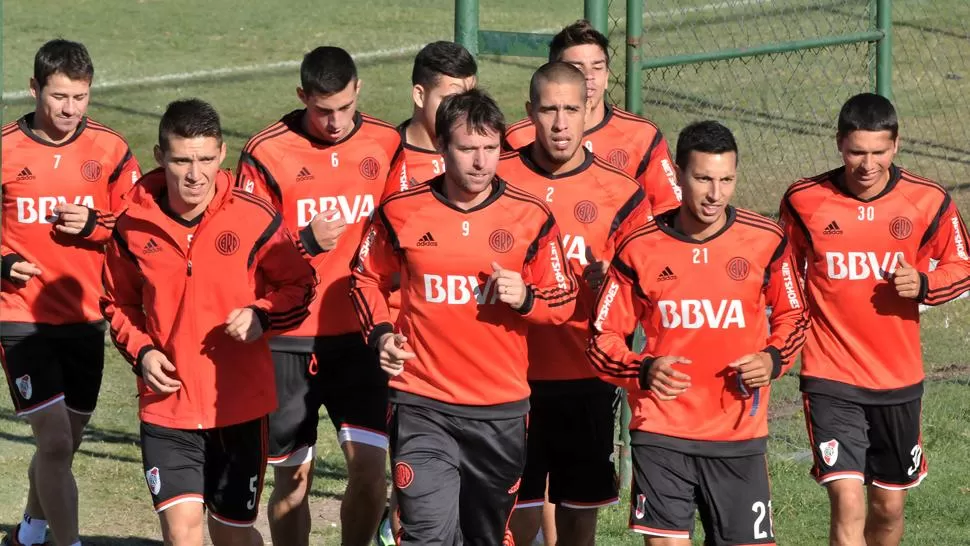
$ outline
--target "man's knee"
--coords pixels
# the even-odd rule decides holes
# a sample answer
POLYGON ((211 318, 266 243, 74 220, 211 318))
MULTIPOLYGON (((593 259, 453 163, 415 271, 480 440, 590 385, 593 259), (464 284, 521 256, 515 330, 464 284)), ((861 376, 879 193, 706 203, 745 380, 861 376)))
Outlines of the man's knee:
POLYGON ((66 409, 62 402, 29 416, 28 420, 32 427, 35 437, 37 453, 39 457, 45 461, 70 461, 74 452, 71 428, 66 409))
POLYGON ((203 537, 204 512, 202 503, 188 502, 187 503, 177 504, 159 513, 163 536, 165 543, 175 546, 196 546, 203 537))
POLYGON ((374 446, 352 442, 343 444, 347 461, 348 481, 363 488, 379 490, 383 493, 386 487, 385 469, 387 454, 386 450, 374 446))
POLYGON ((587 509, 574 509, 558 505, 556 509, 556 525, 560 543, 567 545, 587 545, 591 546, 595 543, 598 509, 593 508, 587 509))
POLYGON ((301 504, 308 494, 312 482, 313 462, 312 461, 296 466, 274 466, 274 487, 271 497, 271 502, 285 502, 290 505, 296 505, 301 504))
POLYGON ((870 521, 878 525, 891 527, 896 525, 902 523, 904 517, 905 501, 905 491, 893 491, 881 490, 879 491, 872 491, 869 497, 869 515, 870 521))
POLYGON ((77 452, 82 441, 84 430, 92 416, 78 413, 68 410, 72 441, 72 451, 77 452))

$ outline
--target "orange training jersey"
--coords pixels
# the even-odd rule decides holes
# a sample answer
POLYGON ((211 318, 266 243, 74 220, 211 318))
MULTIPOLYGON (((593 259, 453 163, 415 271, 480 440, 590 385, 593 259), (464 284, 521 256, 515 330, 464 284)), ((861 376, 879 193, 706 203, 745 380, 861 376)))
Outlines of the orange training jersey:
POLYGON ((529 387, 526 378, 528 363, 526 335, 530 324, 563 323, 573 314, 577 288, 576 278, 564 263, 560 233, 551 212, 540 200, 496 177, 490 198, 469 210, 458 209, 443 196, 444 176, 389 197, 379 208, 361 245, 353 266, 352 294, 365 338, 376 349, 380 336, 395 329, 404 335, 418 358, 405 362, 403 374, 391 378, 392 400, 405 404, 431 405, 444 411, 491 417, 524 415, 528 410, 529 387), (521 312, 500 301, 498 291, 491 281, 492 262, 521 273, 529 292, 521 312), (392 326, 382 285, 397 271, 401 274, 402 308, 396 327, 392 326))
POLYGON ((325 143, 308 134, 302 127, 303 110, 296 110, 250 139, 241 155, 236 183, 238 187, 271 201, 282 212, 285 224, 311 258, 320 282, 316 290, 317 296, 310 306, 310 316, 303 324, 271 342, 274 349, 311 350, 312 337, 337 335, 360 331, 349 296, 349 264, 360 241, 366 221, 378 204, 381 197, 394 181, 388 178, 400 137, 393 126, 363 114, 356 114, 354 131, 338 144, 325 143), (315 214, 334 209, 349 225, 334 248, 326 253, 317 245, 309 225, 315 214))
MULTIPOLYGON (((677 184, 676 176, 667 142, 658 127, 651 121, 613 106, 607 105, 604 119, 596 126, 585 131, 584 146, 589 150, 638 181, 643 188, 652 210, 657 214, 678 207, 681 199, 681 191, 677 184)), ((507 146, 511 149, 517 149, 535 141, 535 126, 526 118, 510 126, 506 133, 507 146)))
POLYGON ((140 176, 140 171, 126 141, 119 134, 89 118, 83 118, 75 134, 65 142, 57 145, 41 140, 31 129, 34 114, 28 114, 2 128, 2 263, 2 292, 0 296, 0 322, 28 323, 16 327, 5 323, 4 331, 11 334, 20 327, 32 330, 35 323, 58 325, 85 323, 102 320, 97 301, 102 290, 101 277, 104 243, 109 239, 115 222, 114 212, 121 206, 122 197, 140 176), (88 223, 79 235, 64 234, 54 229, 54 208, 64 201, 92 208, 88 223), (43 271, 20 289, 8 280, 11 264, 24 259, 43 271))
POLYGON ((770 386, 746 395, 735 372, 727 365, 743 355, 765 351, 771 355, 774 365, 772 378, 778 378, 791 364, 804 341, 809 322, 790 247, 779 225, 755 213, 729 207, 725 228, 703 241, 695 241, 672 228, 677 211, 667 212, 632 232, 621 242, 591 317, 592 335, 587 354, 601 378, 625 388, 634 414, 631 423, 634 444, 658 445, 686 453, 708 456, 740 456, 764 452, 768 430, 766 409, 770 396, 770 386), (660 401, 644 384, 643 365, 663 356, 681 356, 693 362, 673 366, 691 377, 691 386, 674 400, 660 401), (627 349, 626 339, 640 322, 648 342, 641 356, 627 349))
MULTIPOLYGON (((584 149, 578 152, 585 155, 585 163, 570 172, 554 176, 544 172, 532 161, 530 146, 504 155, 497 171, 500 176, 544 201, 554 214, 562 234, 565 256, 577 278, 581 278, 584 269, 589 264, 588 253, 596 260, 611 260, 614 252, 612 236, 626 218, 643 200, 643 191, 634 180, 584 149)), ((528 375, 530 380, 563 380, 596 378, 584 355, 588 337, 588 320, 595 294, 581 281, 575 312, 566 325, 558 326, 541 325, 530 328, 528 339, 530 365, 528 375)))
POLYGON ((923 378, 918 304, 937 305, 953 299, 970 288, 970 265, 967 230, 948 193, 939 185, 892 165, 887 188, 872 199, 862 200, 850 194, 844 185, 844 167, 791 185, 781 204, 781 218, 792 242, 797 263, 806 270, 806 291, 813 322, 802 357, 801 382, 802 391, 828 394, 862 403, 893 404, 920 398, 923 378), (918 300, 904 299, 897 294, 890 278, 902 257, 921 272, 922 284, 918 300), (936 270, 929 271, 930 260, 939 261, 936 270))
POLYGON ((398 156, 392 176, 399 182, 397 190, 401 191, 427 181, 444 173, 445 171, 444 159, 438 151, 418 147, 407 143, 406 138, 406 130, 411 121, 410 119, 401 123, 397 128, 401 143, 401 151, 398 156))

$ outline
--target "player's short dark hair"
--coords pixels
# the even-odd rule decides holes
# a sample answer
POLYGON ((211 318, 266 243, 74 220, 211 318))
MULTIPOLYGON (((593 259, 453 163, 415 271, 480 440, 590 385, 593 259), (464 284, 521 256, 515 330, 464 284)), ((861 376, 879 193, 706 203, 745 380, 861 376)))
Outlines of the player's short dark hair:
POLYGON ((440 149, 446 149, 450 143, 452 128, 458 121, 464 119, 469 129, 484 135, 487 130, 492 130, 504 138, 506 126, 504 116, 494 99, 485 92, 477 88, 443 98, 437 110, 436 115, 435 129, 440 149))
POLYGON ((412 85, 421 85, 426 88, 436 85, 441 76, 463 79, 477 75, 477 64, 474 58, 468 50, 458 43, 446 41, 436 41, 427 45, 419 51, 415 58, 412 73, 412 85))
POLYGON ((571 47, 590 44, 599 46, 603 51, 606 57, 607 64, 609 64, 609 41, 607 37, 593 27, 588 20, 583 19, 567 26, 554 36, 550 44, 549 55, 549 61, 560 61, 564 51, 571 47))
POLYGON ((712 154, 718 154, 730 152, 738 153, 738 147, 732 131, 717 121, 708 120, 691 123, 680 132, 677 142, 675 162, 681 170, 686 170, 691 152, 698 152, 712 154))
POLYGON ((882 131, 890 131, 893 141, 898 137, 898 121, 895 108, 889 99, 873 93, 862 93, 854 96, 844 103, 841 109, 838 120, 837 137, 841 138, 854 131, 860 130, 877 132, 882 131))
POLYGON ((173 136, 182 138, 213 137, 222 143, 223 138, 219 114, 209 103, 196 98, 173 101, 168 104, 159 124, 158 145, 163 152, 168 149, 169 139, 173 136))
POLYGON ((91 58, 85 46, 81 43, 62 39, 56 39, 46 42, 35 54, 33 78, 41 90, 53 74, 60 73, 75 81, 85 81, 89 83, 93 80, 94 70, 91 58))
POLYGON ((358 78, 356 65, 350 54, 344 49, 333 46, 322 46, 316 48, 305 55, 300 68, 301 86, 307 95, 317 94, 327 96, 341 91, 358 78))
POLYGON ((559 61, 551 61, 541 66, 533 75, 530 82, 529 95, 529 100, 534 106, 539 102, 540 89, 542 85, 548 82, 561 83, 573 83, 581 85, 581 96, 583 101, 585 101, 586 95, 586 81, 585 76, 581 70, 570 64, 559 61))

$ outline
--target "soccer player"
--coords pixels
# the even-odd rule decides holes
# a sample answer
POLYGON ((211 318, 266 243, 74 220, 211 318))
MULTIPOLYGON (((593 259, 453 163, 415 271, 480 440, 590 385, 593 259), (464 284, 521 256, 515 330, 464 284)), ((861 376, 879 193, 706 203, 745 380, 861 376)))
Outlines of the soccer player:
POLYGON ((259 532, 254 529, 266 463, 267 415, 276 408, 273 365, 265 334, 287 330, 305 319, 315 280, 311 266, 303 258, 271 203, 234 188, 230 172, 219 168, 226 155, 218 113, 204 101, 190 99, 171 103, 161 118, 155 157, 161 167, 144 176, 130 195, 125 213, 118 218, 107 252, 104 277, 106 295, 101 303, 114 342, 138 376, 142 453, 145 475, 166 544, 202 545, 205 512, 211 539, 217 545, 263 545, 259 532))
POLYGON ((436 135, 445 159, 446 172, 427 183, 390 196, 378 209, 353 262, 352 293, 365 339, 379 353, 382 368, 392 376, 390 429, 394 476, 402 527, 400 545, 450 544, 497 545, 511 539, 506 532, 526 455, 526 416, 529 405, 526 334, 531 324, 564 323, 574 312, 577 283, 564 259, 558 228, 550 210, 538 199, 495 176, 504 128, 503 114, 489 96, 475 89, 443 99, 436 116, 436 135), (384 287, 396 271, 402 277, 402 308, 396 324, 391 324, 384 287))
MULTIPOLYGON (((658 127, 652 122, 608 103, 606 97, 609 78, 609 43, 606 37, 583 19, 566 27, 554 37, 550 45, 549 60, 566 62, 579 68, 586 76, 588 101, 583 146, 635 179, 642 185, 654 214, 678 207, 681 198, 667 142, 658 127)), ((506 135, 508 148, 518 149, 532 142, 537 135, 532 119, 527 118, 510 126, 506 135)))
MULTIPOLYGON (((477 64, 473 56, 461 44, 445 41, 437 41, 426 45, 415 57, 412 73, 412 86, 411 93, 413 104, 413 116, 398 126, 402 146, 391 174, 398 179, 398 192, 427 181, 444 172, 444 159, 436 149, 435 118, 438 106, 443 98, 475 87, 477 80, 477 64)), ((393 536, 400 528, 396 512, 396 500, 392 490, 388 514, 381 522, 381 532, 385 533, 383 541, 387 544, 393 544, 393 536)), ((388 300, 393 320, 400 308, 400 291, 395 289, 391 293, 388 300)))
POLYGON ((927 466, 921 435, 921 401, 924 377, 919 332, 919 304, 940 305, 970 289, 970 260, 967 252, 968 232, 950 195, 939 184, 909 172, 892 163, 898 148, 898 119, 890 100, 866 92, 848 99, 839 113, 836 141, 844 166, 791 185, 781 203, 781 216, 799 268, 806 268, 806 288, 813 321, 802 358, 801 381, 808 432, 814 458, 813 477, 827 488, 830 501, 830 544, 835 545, 897 545, 902 538, 906 492, 926 478, 927 466), (936 270, 928 270, 931 259, 939 262, 936 270))
POLYGON ((581 71, 568 63, 550 62, 539 68, 532 77, 527 111, 538 136, 532 144, 503 156, 498 169, 499 175, 545 201, 556 217, 563 234, 565 257, 575 273, 591 282, 580 289, 575 312, 565 326, 533 326, 528 335, 529 361, 528 377, 531 389, 527 460, 511 525, 516 544, 531 545, 539 529, 548 478, 550 502, 555 505, 556 533, 559 545, 594 545, 598 508, 618 502, 617 478, 613 461, 613 444, 615 387, 598 379, 584 356, 592 301, 612 253, 612 235, 643 200, 643 192, 636 181, 582 147, 586 102, 585 77, 581 71))
POLYGON ((437 109, 443 98, 474 88, 477 80, 477 64, 473 56, 461 45, 453 42, 440 41, 427 44, 415 57, 412 73, 412 90, 413 112, 411 118, 398 125, 403 152, 398 159, 400 190, 429 180, 445 172, 443 158, 436 148, 435 122, 437 109))
POLYGON ((592 337, 586 354, 599 374, 627 390, 633 412, 631 427, 634 472, 630 525, 651 546, 689 546, 698 507, 708 545, 775 544, 772 526, 770 489, 766 463, 767 411, 772 382, 790 367, 804 340, 809 323, 789 244, 781 228, 769 219, 729 205, 737 184, 737 144, 729 129, 711 120, 686 126, 677 139, 676 162, 684 200, 679 209, 664 213, 630 232, 620 243, 591 317, 592 337), (643 354, 628 350, 626 338, 640 322, 648 340, 643 354))
POLYGON ((35 110, 2 128, 3 165, 2 184, 2 253, 0 308, 2 362, 16 413, 30 424, 36 448, 28 470, 28 495, 23 519, 6 538, 10 545, 44 544, 48 521, 57 545, 78 545, 78 495, 71 462, 96 405, 103 373, 105 324, 98 309, 104 246, 115 223, 113 214, 141 171, 122 136, 86 116, 94 70, 88 51, 81 43, 58 39, 45 43, 36 53, 29 92, 35 99, 35 110))
POLYGON ((271 202, 282 213, 285 225, 296 235, 321 280, 316 299, 310 304, 310 317, 299 326, 271 340, 280 406, 270 417, 270 463, 274 466, 275 484, 267 510, 274 543, 307 546, 311 527, 308 495, 312 482, 320 406, 325 406, 338 435, 347 464, 348 480, 341 508, 341 531, 344 546, 365 546, 373 539, 385 506, 387 491, 385 473, 387 454, 387 376, 380 369, 375 353, 361 340, 357 319, 349 297, 349 264, 360 241, 364 224, 385 192, 397 187, 397 180, 388 177, 401 141, 395 127, 357 111, 360 82, 354 61, 344 49, 329 46, 316 48, 303 58, 297 95, 306 108, 293 111, 251 138, 241 154, 236 185, 271 202))

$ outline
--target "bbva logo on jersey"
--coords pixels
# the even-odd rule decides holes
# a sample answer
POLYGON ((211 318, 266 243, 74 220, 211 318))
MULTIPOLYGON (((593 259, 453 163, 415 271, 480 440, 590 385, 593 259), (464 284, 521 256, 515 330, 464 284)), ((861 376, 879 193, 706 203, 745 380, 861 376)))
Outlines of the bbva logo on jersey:
POLYGON ((684 300, 658 300, 658 307, 661 313, 662 326, 667 329, 681 328, 690 329, 710 328, 715 329, 726 329, 731 327, 746 328, 746 322, 742 302, 737 299, 714 301, 707 299, 698 300, 686 299, 684 300))
POLYGON ((494 282, 490 276, 483 284, 478 277, 473 275, 464 276, 460 275, 444 275, 424 274, 424 293, 426 301, 430 303, 445 303, 455 305, 462 305, 474 301, 477 305, 493 304, 499 301, 498 291, 494 286, 494 282))
POLYGON ((904 257, 902 252, 884 252, 881 256, 874 252, 825 252, 828 278, 836 280, 864 280, 872 278, 879 280, 887 279, 895 272, 900 259, 904 257))
POLYGON ((304 227, 308 225, 316 214, 330 210, 336 210, 340 215, 332 219, 343 217, 347 223, 352 224, 358 223, 362 220, 368 218, 375 209, 374 196, 370 194, 348 196, 342 195, 305 199, 296 200, 297 209, 298 227, 304 227))
POLYGON ((589 264, 586 255, 586 246, 584 237, 581 235, 577 235, 563 234, 563 247, 564 247, 567 260, 577 260, 581 265, 585 266, 589 264))
MULTIPOLYGON (((56 217, 53 210, 58 204, 67 203, 68 199, 63 196, 43 196, 38 198, 24 197, 17 197, 16 202, 17 206, 18 222, 23 223, 52 223, 47 219, 56 217)), ((75 196, 71 202, 80 205, 93 209, 95 208, 94 197, 89 194, 84 196, 75 196)))

